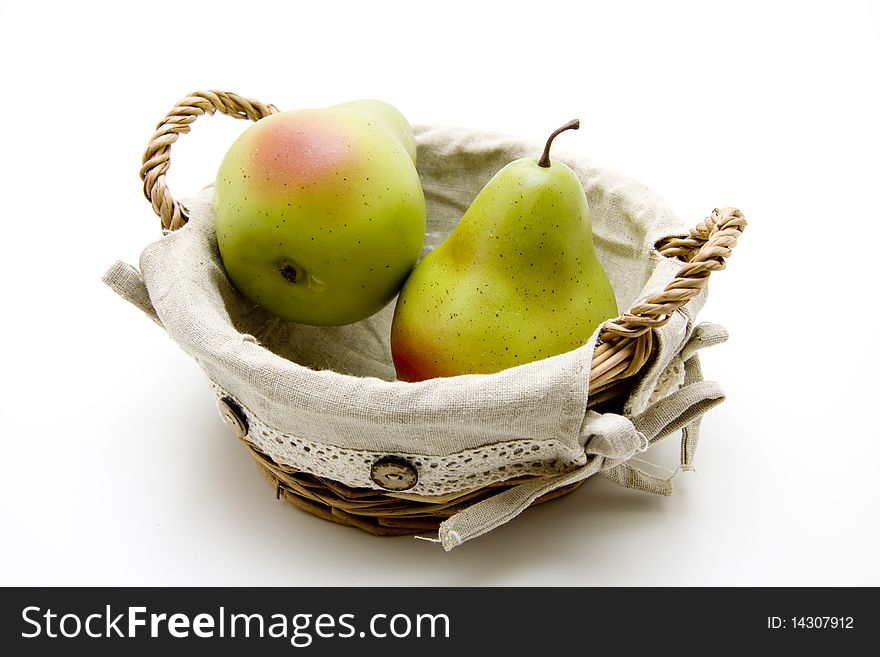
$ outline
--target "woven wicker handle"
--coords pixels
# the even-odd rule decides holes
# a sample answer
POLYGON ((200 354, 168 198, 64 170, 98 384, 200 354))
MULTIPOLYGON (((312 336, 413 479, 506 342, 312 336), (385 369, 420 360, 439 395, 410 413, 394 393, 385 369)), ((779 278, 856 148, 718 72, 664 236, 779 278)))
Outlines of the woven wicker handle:
POLYGON ((213 115, 215 111, 237 118, 255 121, 279 111, 275 107, 228 92, 212 90, 205 90, 192 93, 177 103, 158 125, 143 155, 143 162, 140 172, 144 193, 159 217, 164 231, 174 231, 186 224, 188 218, 183 208, 171 195, 165 181, 170 162, 170 147, 177 139, 179 134, 190 132, 190 124, 203 114, 213 115))
POLYGON ((747 223, 741 211, 732 207, 716 209, 684 238, 667 238, 657 243, 656 248, 665 257, 676 257, 686 262, 673 280, 662 290, 606 324, 599 336, 600 343, 594 352, 589 389, 591 401, 597 403, 604 398, 616 396, 611 392, 605 395, 596 394, 619 385, 638 372, 650 357, 653 349, 653 329, 665 325, 677 310, 700 293, 707 284, 711 272, 723 269, 747 223))
POLYGON ((660 253, 667 257, 677 257, 689 263, 678 272, 676 277, 661 293, 652 296, 606 326, 606 330, 620 335, 638 336, 655 327, 663 325, 672 313, 698 294, 705 285, 711 272, 726 268, 726 261, 746 225, 745 219, 739 209, 728 207, 722 210, 716 209, 684 238, 667 238, 659 242, 656 246, 660 253))

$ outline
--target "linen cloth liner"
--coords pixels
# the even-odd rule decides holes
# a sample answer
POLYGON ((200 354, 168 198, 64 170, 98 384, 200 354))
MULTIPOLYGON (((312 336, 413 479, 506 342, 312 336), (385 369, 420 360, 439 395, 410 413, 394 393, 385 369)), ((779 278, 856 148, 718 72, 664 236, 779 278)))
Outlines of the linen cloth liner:
MULTIPOLYGON (((216 246, 210 188, 183 203, 190 215, 189 224, 143 249, 139 270, 117 261, 104 276, 105 283, 157 322, 201 366, 216 390, 236 400, 248 416, 281 433, 361 455, 415 454, 442 460, 494 445, 539 440, 554 447, 540 464, 521 462, 515 473, 503 466, 487 473, 478 461, 472 474, 444 480, 442 472, 419 472, 419 483, 409 493, 461 490, 523 474, 542 474, 546 479, 511 488, 456 515, 441 525, 440 538, 446 550, 508 521, 543 493, 599 472, 622 485, 668 495, 672 487, 625 463, 629 456, 675 430, 683 429, 682 465, 689 467, 696 444, 699 416, 724 398, 716 384, 703 382, 695 349, 722 341, 726 335, 719 326, 695 324, 707 294, 705 289, 656 331, 657 354, 619 414, 586 412, 591 359, 599 329, 584 346, 560 355, 490 375, 469 375, 409 383, 395 381, 389 342, 393 303, 363 322, 343 327, 311 327, 278 319, 242 297, 227 278, 216 246), (676 358, 686 362, 687 377, 683 389, 659 401, 650 401, 661 376, 676 358), (559 463, 567 464, 568 472, 558 473, 559 463)), ((666 285, 682 266, 680 261, 662 257, 652 246, 662 237, 687 234, 690 228, 677 219, 658 196, 640 184, 561 150, 553 156, 569 165, 583 182, 592 212, 595 247, 623 311, 666 285)), ((537 157, 544 145, 501 135, 445 126, 417 126, 418 166, 429 212, 424 254, 444 240, 484 184, 503 166, 520 157, 537 157)), ((247 437, 274 460, 357 487, 380 488, 369 479, 370 459, 355 459, 329 472, 307 458, 291 463, 291 454, 254 432, 247 437)))

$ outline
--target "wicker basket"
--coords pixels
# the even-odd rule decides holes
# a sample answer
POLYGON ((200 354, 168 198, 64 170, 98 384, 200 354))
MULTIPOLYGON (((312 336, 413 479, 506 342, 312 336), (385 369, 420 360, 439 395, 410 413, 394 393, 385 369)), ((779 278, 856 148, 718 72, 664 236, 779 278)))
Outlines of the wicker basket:
MULTIPOLYGON (((685 237, 664 239, 655 246, 663 256, 679 259, 682 263, 676 278, 660 293, 646 299, 604 326, 593 356, 589 388, 589 408, 612 408, 630 392, 656 349, 653 330, 664 325, 674 312, 696 296, 705 287, 712 272, 722 269, 746 224, 743 214, 733 207, 714 211, 685 237)), ((435 530, 443 520, 480 500, 488 498, 509 487, 523 483, 524 478, 515 478, 473 490, 441 496, 422 496, 401 492, 354 488, 280 464, 259 450, 248 438, 247 422, 231 400, 221 400, 221 416, 247 447, 260 469, 275 488, 276 497, 327 520, 356 527, 378 535, 407 535, 435 530)), ((159 124, 144 154, 141 172, 145 195, 160 218, 163 232, 175 231, 187 223, 186 210, 173 198, 165 182, 170 160, 170 148, 180 134, 188 132, 193 121, 201 115, 219 112, 238 118, 256 121, 278 111, 275 107, 222 91, 199 91, 181 100, 159 124)), ((538 498, 536 502, 552 499, 577 488, 579 481, 538 498)), ((396 465, 392 459, 384 464, 386 476, 396 476, 396 465)))

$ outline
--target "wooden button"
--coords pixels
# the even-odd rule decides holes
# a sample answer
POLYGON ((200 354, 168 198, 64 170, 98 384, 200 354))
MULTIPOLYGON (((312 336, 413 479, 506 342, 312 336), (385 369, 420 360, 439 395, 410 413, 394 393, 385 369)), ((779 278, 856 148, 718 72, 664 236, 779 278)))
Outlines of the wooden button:
POLYGON ((371 466, 371 480, 386 490, 401 491, 412 488, 418 481, 417 469, 410 463, 404 459, 392 456, 387 456, 379 459, 371 466))
POLYGON ((247 434, 248 429, 246 417, 238 405, 232 400, 228 398, 218 399, 218 410, 224 422, 237 438, 244 438, 247 434))

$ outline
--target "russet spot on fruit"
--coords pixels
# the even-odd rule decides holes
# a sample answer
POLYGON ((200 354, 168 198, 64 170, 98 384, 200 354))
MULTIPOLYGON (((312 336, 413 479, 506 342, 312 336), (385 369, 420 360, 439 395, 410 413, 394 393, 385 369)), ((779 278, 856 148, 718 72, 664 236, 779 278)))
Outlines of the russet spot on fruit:
POLYGON ((265 186, 260 190, 267 194, 288 193, 287 187, 295 186, 310 186, 323 183, 335 186, 339 174, 353 174, 360 163, 357 156, 359 150, 358 135, 352 133, 345 125, 341 125, 333 116, 314 113, 299 113, 296 121, 273 121, 267 124, 254 140, 252 157, 245 169, 265 186))

